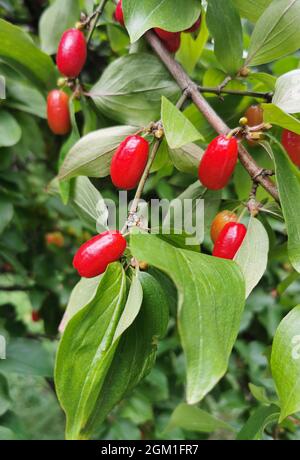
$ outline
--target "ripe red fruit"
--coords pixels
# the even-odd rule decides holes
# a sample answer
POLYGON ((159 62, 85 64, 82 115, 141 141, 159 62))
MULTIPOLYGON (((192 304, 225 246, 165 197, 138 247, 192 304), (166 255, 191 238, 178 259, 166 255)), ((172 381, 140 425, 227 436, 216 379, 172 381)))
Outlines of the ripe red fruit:
POLYGON ((300 135, 286 129, 284 129, 282 133, 282 144, 287 152, 291 160, 296 166, 300 167, 300 135))
POLYGON ((201 14, 200 16, 196 22, 195 21, 194 25, 189 28, 183 31, 186 33, 192 33, 197 32, 201 25, 201 14))
POLYGON ((120 259, 126 248, 126 240, 120 232, 116 231, 107 231, 94 237, 82 245, 76 253, 73 260, 73 266, 78 272, 80 276, 87 278, 92 278, 104 273, 109 264, 120 259))
POLYGON ((223 188, 227 185, 234 170, 238 156, 238 141, 233 137, 229 138, 223 135, 220 135, 212 141, 209 145, 202 158, 199 166, 198 175, 200 182, 206 187, 211 190, 218 190, 223 188))
POLYGON ((31 315, 32 317, 32 321, 35 322, 41 321, 40 320, 41 318, 39 312, 37 310, 33 310, 31 315))
POLYGON ((237 222, 238 218, 238 216, 234 213, 233 212, 228 210, 225 210, 217 214, 212 223, 211 228, 211 233, 210 231, 212 241, 215 243, 226 224, 230 222, 237 222))
POLYGON ((168 51, 172 53, 176 53, 180 47, 181 41, 181 36, 180 32, 169 32, 159 28, 154 28, 154 31, 163 42, 168 51))
POLYGON ((251 105, 247 110, 245 114, 246 119, 247 117, 248 122, 248 126, 252 127, 257 126, 263 123, 263 110, 261 106, 259 105, 251 105))
POLYGON ((60 135, 65 135, 70 131, 71 125, 69 107, 69 98, 67 94, 60 90, 53 90, 48 94, 47 103, 47 116, 48 124, 50 128, 55 134, 60 135))
POLYGON ((85 64, 87 57, 87 46, 85 37, 82 31, 75 29, 69 29, 63 34, 59 44, 56 60, 59 71, 65 76, 70 78, 74 78, 78 76, 82 70, 85 64))
POLYGON ((247 232, 247 228, 243 224, 236 222, 228 222, 224 227, 215 243, 213 251, 213 256, 222 258, 227 259, 233 259, 240 247, 244 239, 247 232))
POLYGON ((124 17, 122 6, 122 0, 119 0, 119 1, 116 7, 114 15, 115 20, 119 22, 122 26, 125 26, 124 17))
POLYGON ((120 189, 129 190, 134 189, 137 185, 142 175, 148 160, 149 148, 149 144, 143 137, 136 135, 128 136, 119 146, 112 159, 110 172, 112 181, 115 186, 120 189))

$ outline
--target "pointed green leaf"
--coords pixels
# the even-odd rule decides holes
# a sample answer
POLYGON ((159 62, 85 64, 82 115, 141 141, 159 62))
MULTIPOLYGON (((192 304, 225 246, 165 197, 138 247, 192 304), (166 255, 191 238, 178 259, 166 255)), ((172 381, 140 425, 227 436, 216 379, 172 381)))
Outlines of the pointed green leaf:
POLYGON ((168 145, 172 149, 176 149, 200 139, 203 140, 202 136, 189 120, 185 117, 181 111, 166 98, 162 96, 162 101, 161 116, 164 129, 168 145))
POLYGON ((274 379, 281 407, 280 422, 288 416, 296 412, 300 411, 300 306, 297 306, 282 320, 276 331, 272 347, 271 364, 272 375, 274 379))
POLYGON ((175 32, 184 30, 192 26, 196 21, 200 14, 200 3, 196 0, 176 0, 176 8, 174 8, 174 0, 143 0, 142 2, 139 0, 123 0, 123 7, 126 26, 132 42, 134 42, 140 38, 146 31, 154 27, 159 27, 166 30, 175 32))
POLYGON ((161 104, 161 96, 165 96, 174 101, 178 98, 179 88, 165 67, 157 57, 151 54, 143 53, 134 53, 120 58, 112 62, 105 70, 100 79, 93 87, 90 91, 90 95, 100 111, 106 116, 121 123, 141 126, 150 122, 159 119, 161 104))
POLYGON ((162 240, 152 235, 138 234, 140 235, 132 235, 130 247, 134 256, 140 260, 144 260, 168 274, 176 286, 179 294, 178 315, 178 323, 181 340, 187 363, 187 401, 191 404, 198 402, 210 391, 226 371, 230 354, 237 335, 244 303, 245 289, 242 275, 238 267, 234 262, 208 256, 191 251, 175 248, 162 240))
POLYGON ((251 38, 248 56, 246 60, 246 65, 251 65, 255 66, 267 63, 291 53, 295 52, 299 48, 300 34, 300 30, 298 25, 300 20, 300 0, 278 0, 272 2, 259 19, 255 27, 251 38))
POLYGON ((217 430, 224 430, 235 431, 230 425, 223 421, 218 419, 207 412, 197 407, 183 403, 176 407, 176 408, 172 414, 170 420, 166 429, 166 431, 170 431, 175 428, 178 427, 188 431, 207 433, 211 433, 217 430))
POLYGON ((241 21, 238 13, 231 0, 208 0, 207 17, 207 24, 210 32, 214 39, 214 51, 218 60, 226 72, 231 75, 235 75, 242 66, 243 62, 243 37, 241 21))
POLYGON ((261 222, 255 218, 250 218, 247 228, 247 234, 241 246, 234 259, 238 264, 243 272, 246 284, 246 297, 248 297, 254 288, 259 282, 266 270, 268 261, 269 244, 269 240, 267 232, 261 222))
POLYGON ((0 18, 0 58, 15 68, 30 79, 36 84, 44 89, 46 87, 50 87, 55 85, 56 76, 55 67, 50 57, 43 53, 34 43, 29 35, 21 29, 0 18))
POLYGON ((300 135, 300 121, 294 117, 285 112, 274 104, 261 104, 264 111, 264 121, 268 123, 274 124, 286 129, 290 130, 300 135))

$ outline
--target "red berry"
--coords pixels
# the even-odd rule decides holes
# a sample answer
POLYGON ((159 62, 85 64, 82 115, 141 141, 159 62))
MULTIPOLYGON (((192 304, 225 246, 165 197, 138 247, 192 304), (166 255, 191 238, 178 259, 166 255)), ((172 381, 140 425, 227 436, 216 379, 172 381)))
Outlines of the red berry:
POLYGON ((64 246, 64 237, 62 233, 60 232, 53 232, 51 233, 47 233, 45 236, 46 243, 49 245, 52 245, 60 248, 64 246))
POLYGON ((236 165, 238 157, 238 142, 234 137, 228 138, 221 134, 210 143, 201 160, 198 172, 199 179, 203 186, 211 190, 218 190, 224 188, 228 183, 236 165))
POLYGON ((73 260, 73 266, 78 272, 80 276, 87 278, 92 278, 104 273, 108 265, 120 259, 126 248, 126 240, 119 231, 107 231, 94 237, 82 245, 76 253, 73 260))
POLYGON ((64 135, 68 133, 71 129, 71 125, 69 107, 69 98, 67 94, 60 90, 53 90, 48 94, 47 103, 47 114, 48 124, 50 128, 55 134, 60 135, 64 135))
POLYGON ((122 26, 125 26, 123 10, 122 5, 122 0, 119 0, 119 1, 116 7, 114 15, 115 20, 119 22, 122 26))
POLYGON ((37 310, 33 310, 32 313, 32 321, 34 322, 36 322, 40 321, 41 318, 39 312, 37 310))
POLYGON ((227 259, 233 259, 240 247, 246 235, 247 229, 243 224, 236 222, 228 222, 224 227, 215 243, 213 251, 213 256, 222 258, 227 259))
POLYGON ((112 160, 110 172, 112 181, 115 186, 120 189, 129 190, 134 189, 137 185, 142 175, 148 160, 149 148, 149 144, 143 137, 136 135, 129 136, 120 144, 113 157, 112 160))
POLYGON ((72 78, 77 77, 80 73, 85 64, 87 57, 87 46, 85 37, 82 31, 75 29, 69 29, 63 34, 59 44, 56 60, 58 68, 61 73, 67 77, 72 78))
POLYGON ((287 152, 291 160, 296 166, 300 167, 300 135, 286 129, 284 129, 282 133, 282 144, 287 152))
POLYGON ((180 47, 181 41, 181 36, 180 32, 169 32, 159 28, 155 28, 154 31, 163 42, 168 51, 172 53, 176 53, 180 47))
POLYGON ((228 222, 236 222, 238 219, 237 215, 231 211, 227 210, 225 210, 217 214, 212 223, 211 228, 211 238, 214 243, 215 243, 224 227, 228 222))
POLYGON ((201 14, 200 16, 196 22, 195 22, 193 26, 183 31, 186 33, 192 33, 197 32, 201 25, 201 14))

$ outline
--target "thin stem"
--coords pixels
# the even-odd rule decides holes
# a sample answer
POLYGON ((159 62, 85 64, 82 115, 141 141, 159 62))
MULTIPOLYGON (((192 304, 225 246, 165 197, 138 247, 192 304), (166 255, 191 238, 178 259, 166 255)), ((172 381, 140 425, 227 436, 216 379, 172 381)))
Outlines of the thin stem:
POLYGON ((161 138, 160 140, 156 140, 156 141, 152 148, 147 164, 140 181, 133 201, 130 209, 129 214, 135 214, 137 211, 139 201, 141 198, 144 188, 146 182, 150 172, 153 163, 161 142, 161 138))
POLYGON ((270 92, 260 92, 244 90, 239 90, 221 89, 220 91, 219 87, 210 87, 198 86, 198 90, 202 93, 217 94, 215 95, 226 94, 231 95, 244 96, 263 99, 269 102, 272 98, 274 93, 270 92))
POLYGON ((95 10, 91 16, 88 21, 88 24, 92 22, 91 28, 90 28, 87 39, 87 43, 89 43, 95 30, 96 26, 100 16, 101 16, 103 12, 105 7, 108 0, 102 0, 100 4, 96 10, 95 10))
MULTIPOLYGON (((199 91, 197 86, 186 73, 178 62, 177 63, 156 35, 153 32, 149 31, 145 34, 147 40, 183 91, 188 91, 191 98, 194 103, 214 129, 220 134, 226 134, 231 130, 205 99, 199 91)), ((276 200, 279 201, 279 194, 276 186, 268 177, 256 176, 261 169, 256 162, 241 143, 239 146, 239 158, 242 165, 247 171, 251 178, 256 177, 257 182, 266 189, 271 196, 276 200)))

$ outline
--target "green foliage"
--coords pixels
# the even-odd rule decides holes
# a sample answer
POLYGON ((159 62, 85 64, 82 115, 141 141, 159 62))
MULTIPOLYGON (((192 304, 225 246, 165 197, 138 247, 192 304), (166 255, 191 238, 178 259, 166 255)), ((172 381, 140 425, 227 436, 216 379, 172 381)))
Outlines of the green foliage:
MULTIPOLYGON (((298 61, 300 0, 209 0, 203 3, 198 0, 123 0, 126 28, 112 19, 116 3, 108 1, 89 42, 87 62, 70 103, 72 131, 62 138, 51 134, 46 122, 46 92, 56 86, 58 75, 53 59, 62 32, 80 20, 80 12, 91 15, 99 2, 57 0, 37 3, 32 11, 28 2, 0 1, 0 85, 5 79, 6 98, 0 100, 0 333, 6 340, 6 359, 0 360, 0 439, 64 439, 65 419, 67 439, 152 439, 156 440, 227 439, 300 439, 299 418, 299 326, 300 282, 299 173, 280 145, 282 127, 300 134, 298 61), (94 234, 107 230, 107 197, 118 206, 118 193, 109 179, 111 158, 121 141, 128 135, 139 133, 153 145, 153 129, 160 120, 165 133, 145 185, 143 199, 168 199, 158 236, 132 231, 123 257, 95 279, 78 279, 71 262, 76 249, 94 234), (232 130, 251 104, 263 104, 265 122, 273 126, 262 142, 252 147, 243 142, 259 167, 274 170, 281 203, 277 203, 261 186, 256 191, 250 176, 240 161, 228 186, 222 191, 206 191, 197 179, 198 164, 208 144, 217 135, 207 118, 214 118, 214 127, 220 126, 212 111, 202 113, 187 97, 180 110, 175 106, 182 92, 166 67, 150 47, 144 32, 154 27, 180 32, 192 26, 202 12, 199 32, 181 34, 181 45, 175 57, 196 84, 215 89, 201 94, 232 130), (223 209, 234 210, 247 227, 247 235, 233 262, 212 257, 210 226, 215 215, 223 209), (203 199, 203 241, 188 245, 186 239, 196 235, 177 233, 181 209, 175 206, 193 200, 189 215, 195 221, 197 200, 203 199), (251 191, 259 203, 259 214, 255 217, 246 210, 251 191), (221 98, 217 87, 229 78, 224 91, 221 98), (171 234, 163 234, 169 223, 171 234), (33 311, 41 320, 33 322, 33 311)), ((74 89, 70 81, 63 88, 70 97, 74 89)), ((125 216, 118 219, 122 228, 125 216)))

